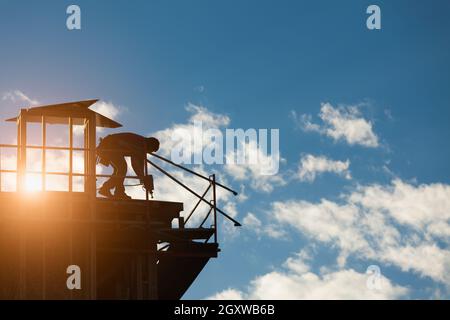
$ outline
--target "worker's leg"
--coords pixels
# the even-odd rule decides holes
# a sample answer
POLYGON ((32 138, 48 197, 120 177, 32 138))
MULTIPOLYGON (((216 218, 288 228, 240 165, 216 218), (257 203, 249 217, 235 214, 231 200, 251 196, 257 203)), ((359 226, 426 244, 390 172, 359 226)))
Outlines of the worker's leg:
POLYGON ((116 187, 115 186, 116 184, 115 180, 118 173, 118 168, 115 163, 111 160, 114 158, 111 154, 108 154, 105 152, 102 158, 105 159, 105 165, 109 166, 110 165, 112 166, 113 170, 112 176, 108 178, 99 189, 99 193, 104 196, 108 197, 112 197, 111 190, 116 187))
POLYGON ((115 189, 114 196, 120 196, 118 197, 125 196, 126 196, 125 191, 124 183, 126 174, 127 174, 127 164, 124 157, 122 156, 117 156, 111 161, 115 169, 115 173, 113 177, 112 178, 115 189))
POLYGON ((132 156, 134 157, 131 157, 131 162, 133 169, 138 177, 139 177, 140 181, 144 186, 144 187, 152 196, 153 198, 153 188, 154 190, 153 181, 150 175, 147 179, 145 179, 145 170, 146 161, 145 156, 140 157, 136 156, 132 156))
POLYGON ((139 178, 142 184, 144 181, 144 160, 146 160, 142 157, 136 156, 132 156, 131 159, 131 164, 134 171, 139 178))

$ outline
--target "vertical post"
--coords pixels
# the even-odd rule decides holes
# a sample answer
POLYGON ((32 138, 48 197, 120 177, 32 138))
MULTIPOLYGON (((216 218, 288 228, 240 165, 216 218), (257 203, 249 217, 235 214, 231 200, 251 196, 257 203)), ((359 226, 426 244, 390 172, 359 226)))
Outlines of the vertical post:
MULTIPOLYGON (((42 191, 46 191, 46 143, 47 137, 46 139, 47 134, 46 127, 46 119, 44 114, 41 119, 42 133, 42 141, 41 168, 42 174, 41 179, 42 187, 42 191)), ((46 298, 46 239, 46 233, 44 230, 42 233, 42 299, 45 300, 46 298)), ((46 214, 45 203, 42 209, 42 220, 45 222, 46 214)))
POLYGON ((20 135, 21 131, 20 124, 21 123, 20 118, 20 113, 17 119, 17 142, 16 161, 16 191, 19 191, 20 178, 19 177, 20 157, 20 135))
POLYGON ((217 212, 216 207, 217 209, 216 200, 216 183, 215 174, 212 175, 213 193, 213 202, 214 208, 213 206, 214 222, 214 229, 215 227, 214 234, 214 241, 217 245, 218 240, 218 236, 217 235, 218 231, 217 218, 217 212))
POLYGON ((96 277, 97 271, 96 259, 97 255, 96 240, 96 230, 95 226, 96 216, 96 145, 96 123, 95 114, 88 118, 88 136, 87 140, 88 144, 88 177, 87 190, 89 198, 90 216, 90 299, 96 299, 97 285, 96 277))
MULTIPOLYGON (((46 243, 47 245, 45 228, 42 228, 42 299, 45 300, 46 298, 46 290, 47 286, 46 285, 46 281, 47 277, 46 276, 47 268, 46 259, 47 255, 46 254, 47 250, 46 243)), ((42 207, 42 220, 45 224, 46 216, 46 210, 45 201, 42 207)))
MULTIPOLYGON (((88 119, 84 117, 83 139, 84 157, 83 155, 84 163, 83 172, 84 184, 84 188, 83 190, 86 195, 89 195, 89 187, 88 189, 89 181, 89 166, 88 162, 89 158, 89 140, 88 131, 89 133, 88 119)), ((92 299, 91 286, 92 279, 91 260, 92 253, 91 246, 91 233, 92 223, 90 223, 85 231, 85 233, 87 240, 87 254, 82 255, 86 260, 87 276, 86 278, 88 279, 86 289, 87 293, 85 297, 87 299, 92 299)), ((89 201, 88 207, 91 213, 92 208, 89 201)))
POLYGON ((19 256, 19 298, 23 301, 26 297, 27 290, 26 285, 27 285, 26 280, 26 234, 27 225, 25 222, 24 216, 25 210, 24 206, 19 205, 20 216, 20 220, 22 223, 18 226, 19 230, 19 251, 20 249, 19 256))
POLYGON ((88 121, 85 117, 84 122, 84 136, 83 134, 84 142, 84 158, 83 156, 84 162, 84 190, 83 190, 86 194, 88 191, 88 180, 89 182, 88 175, 89 166, 88 163, 88 158, 89 154, 88 149, 88 121))
POLYGON ((92 197, 96 199, 96 127, 95 114, 89 118, 88 123, 88 151, 89 157, 88 155, 89 177, 89 191, 92 197))
MULTIPOLYGON (((144 253, 143 257, 139 256, 138 268, 142 268, 143 265, 146 265, 147 277, 146 299, 150 300, 154 300, 158 299, 158 292, 157 275, 158 271, 157 260, 157 246, 156 241, 153 236, 151 239, 151 252, 144 253), (147 259, 146 263, 143 263, 142 258, 147 259)), ((144 179, 147 179, 148 173, 147 150, 147 145, 145 142, 144 147, 144 175, 145 175, 144 179)), ((149 199, 149 190, 145 189, 146 193, 146 218, 149 223, 150 220, 150 205, 148 201, 149 199)), ((139 283, 138 292, 138 299, 142 299, 143 295, 141 286, 139 283)), ((143 281, 142 270, 140 270, 139 281, 143 281)), ((150 224, 148 224, 149 232, 154 232, 151 229, 150 224)))
MULTIPOLYGON (((148 170, 147 153, 147 145, 145 142, 144 159, 143 158, 144 166, 144 175, 145 175, 144 179, 147 179, 148 174, 148 170)), ((146 199, 148 202, 149 198, 149 192, 145 187, 146 195, 146 199)), ((147 202, 147 215, 149 215, 148 204, 147 202)))
POLYGON ((72 117, 69 117, 69 176, 68 174, 69 180, 69 192, 72 192, 73 190, 73 121, 72 117))
POLYGON ((26 172, 26 151, 27 139, 26 135, 27 127, 26 115, 27 111, 26 109, 21 109, 18 122, 18 150, 17 161, 18 159, 17 168, 17 187, 18 191, 24 191, 26 172))
POLYGON ((42 187, 42 191, 45 191, 46 187, 46 119, 44 115, 43 115, 41 120, 42 124, 42 146, 41 163, 42 169, 41 167, 42 174, 41 179, 42 187))
MULTIPOLYGON (((27 109, 22 109, 19 116, 18 129, 19 133, 18 142, 18 165, 17 169, 18 181, 18 190, 23 192, 25 183, 26 169, 26 147, 27 143, 26 134, 27 125, 26 118, 27 109)), ((19 256, 19 295, 20 299, 26 299, 26 229, 26 225, 22 219, 23 222, 19 227, 19 245, 20 249, 19 256)), ((21 218, 24 218, 25 210, 21 205, 19 209, 19 214, 21 218)))
MULTIPOLYGON (((69 217, 70 221, 69 230, 69 264, 74 264, 73 254, 74 250, 73 249, 74 240, 73 239, 73 207, 74 205, 72 196, 73 188, 73 119, 70 115, 69 117, 68 125, 69 129, 69 172, 68 176, 69 182, 68 180, 69 187, 68 185, 69 191, 69 217)), ((70 290, 70 299, 73 299, 73 290, 70 290)))

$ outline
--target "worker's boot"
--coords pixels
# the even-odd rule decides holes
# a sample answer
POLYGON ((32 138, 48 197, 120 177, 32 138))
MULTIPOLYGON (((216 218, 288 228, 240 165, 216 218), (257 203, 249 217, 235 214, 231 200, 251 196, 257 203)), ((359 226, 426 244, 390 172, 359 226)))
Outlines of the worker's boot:
POLYGON ((103 185, 98 191, 100 195, 104 196, 108 198, 112 198, 113 196, 110 190, 110 189, 103 185))
POLYGON ((121 185, 118 186, 116 186, 114 194, 114 198, 117 199, 124 200, 128 200, 132 198, 125 193, 125 188, 121 185))
POLYGON ((114 199, 126 200, 130 200, 133 199, 124 192, 115 192, 114 197, 114 199))

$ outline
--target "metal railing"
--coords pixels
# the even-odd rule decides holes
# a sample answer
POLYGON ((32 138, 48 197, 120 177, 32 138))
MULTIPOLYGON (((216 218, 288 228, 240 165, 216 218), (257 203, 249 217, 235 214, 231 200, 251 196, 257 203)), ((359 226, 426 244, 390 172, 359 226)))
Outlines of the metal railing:
MULTIPOLYGON (((214 243, 217 243, 218 237, 217 233, 218 231, 218 225, 217 213, 219 213, 229 220, 233 222, 235 226, 241 226, 241 224, 236 220, 221 209, 217 207, 217 200, 216 187, 219 187, 231 193, 236 196, 238 193, 230 188, 216 181, 216 176, 214 173, 208 177, 183 166, 152 152, 150 155, 175 167, 183 170, 194 176, 209 182, 208 186, 202 195, 199 194, 191 188, 189 187, 160 166, 146 157, 146 163, 151 165, 163 174, 180 186, 196 197, 198 200, 184 222, 182 223, 180 227, 184 228, 185 224, 189 221, 201 203, 205 203, 209 206, 209 210, 199 226, 201 229, 213 211, 214 241, 214 243), (212 200, 208 202, 205 198, 208 192, 212 187, 212 200)), ((131 146, 126 146, 137 153, 141 151, 131 146)), ((146 164, 144 168, 148 168, 146 164)), ((206 239, 207 242, 210 239, 206 239)))
MULTIPOLYGON (((171 164, 200 178, 209 182, 208 186, 202 195, 199 194, 186 185, 162 168, 147 158, 147 162, 189 192, 195 196, 198 200, 184 221, 182 227, 184 227, 194 214, 202 202, 208 204, 209 209, 199 226, 199 228, 203 228, 203 226, 213 211, 214 242, 217 243, 218 239, 218 224, 217 213, 219 213, 229 220, 233 222, 235 226, 242 226, 239 222, 219 208, 217 206, 217 199, 216 186, 221 187, 237 196, 237 192, 215 181, 217 175, 213 174, 208 177, 206 177, 194 171, 177 164, 161 156, 151 153, 152 156, 171 164), (212 187, 212 200, 208 201, 205 198, 212 187)), ((205 242, 209 242, 207 238, 205 242)))
MULTIPOLYGON (((239 222, 221 209, 217 207, 217 186, 231 193, 236 196, 238 193, 232 189, 216 181, 216 175, 205 176, 201 174, 154 153, 150 153, 150 155, 190 174, 203 180, 208 181, 208 185, 205 191, 201 195, 168 172, 159 165, 145 157, 145 168, 144 173, 147 177, 148 173, 147 163, 149 164, 165 175, 177 184, 196 197, 197 201, 187 216, 183 219, 181 219, 180 228, 183 228, 190 220, 202 203, 208 204, 209 209, 203 218, 198 228, 202 228, 212 213, 213 217, 214 237, 214 242, 217 243, 217 238, 218 222, 217 215, 218 213, 234 223, 234 226, 242 226, 239 222), (212 199, 208 201, 206 198, 210 191, 212 191, 212 199)), ((86 173, 86 162, 83 173, 73 172, 73 151, 77 151, 90 152, 88 148, 48 146, 28 146, 27 144, 26 149, 42 149, 42 167, 41 171, 31 170, 26 170, 22 174, 42 175, 42 191, 46 191, 45 178, 46 175, 69 176, 69 182, 68 191, 73 193, 73 177, 82 177, 86 178, 94 176, 96 178, 109 178, 113 175, 103 174, 95 174, 93 175, 86 173), (69 172, 47 171, 45 155, 45 150, 56 150, 69 151, 69 172)), ((1 148, 12 148, 17 149, 16 158, 18 155, 20 146, 11 144, 0 144, 0 193, 2 185, 2 173, 12 173, 18 175, 17 165, 15 170, 2 168, 1 148)), ((140 180, 140 177, 133 175, 127 175, 120 178, 140 180)), ((124 151, 123 149, 115 149, 113 150, 104 150, 113 152, 124 151)), ((146 189, 146 200, 149 200, 149 193, 146 189)), ((134 151, 141 152, 139 149, 134 151)), ((18 187, 16 184, 16 192, 18 187)))

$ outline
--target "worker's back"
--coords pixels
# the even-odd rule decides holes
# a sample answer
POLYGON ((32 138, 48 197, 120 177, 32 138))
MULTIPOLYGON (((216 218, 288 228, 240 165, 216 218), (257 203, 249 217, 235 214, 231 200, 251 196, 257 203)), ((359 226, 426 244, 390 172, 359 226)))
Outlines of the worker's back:
POLYGON ((111 150, 120 150, 120 154, 124 156, 131 156, 136 154, 137 150, 142 150, 143 153, 145 153, 145 144, 146 138, 140 135, 134 133, 127 132, 123 133, 112 134, 107 136, 102 139, 99 145, 98 149, 111 150))

